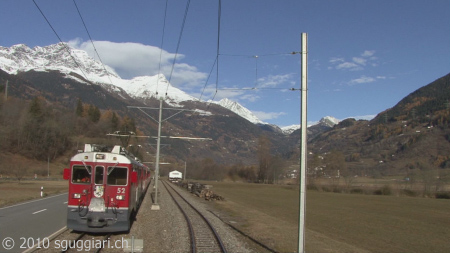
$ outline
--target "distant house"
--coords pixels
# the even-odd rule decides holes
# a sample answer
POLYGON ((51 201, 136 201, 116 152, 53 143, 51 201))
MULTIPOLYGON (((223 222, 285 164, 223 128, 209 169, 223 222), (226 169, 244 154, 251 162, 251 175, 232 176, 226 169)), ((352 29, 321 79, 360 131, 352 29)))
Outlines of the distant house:
POLYGON ((176 170, 169 172, 169 181, 176 182, 180 180, 182 180, 182 173, 176 170))

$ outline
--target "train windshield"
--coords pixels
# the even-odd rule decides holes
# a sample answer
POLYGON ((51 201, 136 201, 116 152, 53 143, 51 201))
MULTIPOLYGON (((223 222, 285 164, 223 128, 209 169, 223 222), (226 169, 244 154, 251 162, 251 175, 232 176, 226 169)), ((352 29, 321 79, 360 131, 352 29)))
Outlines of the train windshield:
POLYGON ((78 165, 74 165, 72 169, 72 183, 89 184, 91 180, 91 168, 90 166, 78 165))
POLYGON ((98 166, 95 169, 95 184, 103 184, 104 167, 98 166))
POLYGON ((108 176, 107 181, 108 185, 127 185, 127 175, 128 170, 127 168, 119 167, 108 167, 108 176))

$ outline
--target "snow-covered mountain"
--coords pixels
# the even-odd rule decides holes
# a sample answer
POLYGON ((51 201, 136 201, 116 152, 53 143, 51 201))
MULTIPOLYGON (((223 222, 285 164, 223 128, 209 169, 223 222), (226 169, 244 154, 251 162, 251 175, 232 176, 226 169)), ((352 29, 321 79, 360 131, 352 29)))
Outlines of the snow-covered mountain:
MULTIPOLYGON (((308 129, 313 128, 331 128, 333 127, 341 121, 331 116, 326 116, 322 118, 322 119, 315 123, 310 125, 308 125, 308 129)), ((290 134, 299 129, 300 129, 301 126, 299 125, 289 125, 291 126, 282 127, 281 130, 286 134, 290 134)))
POLYGON ((240 104, 238 102, 232 101, 226 98, 224 98, 217 102, 215 101, 209 101, 211 102, 219 105, 232 111, 242 117, 255 124, 267 124, 255 116, 251 111, 244 107, 240 104))
POLYGON ((326 116, 322 118, 318 123, 319 124, 326 126, 333 127, 341 121, 331 116, 326 116))
MULTIPOLYGON (((69 77, 88 84, 92 83, 102 85, 106 85, 113 90, 119 88, 123 89, 129 96, 136 98, 148 98, 165 96, 166 101, 173 106, 181 106, 180 103, 184 101, 198 101, 198 100, 179 89, 172 86, 168 81, 163 74, 152 76, 142 76, 136 77, 130 80, 122 79, 112 68, 103 65, 88 55, 87 52, 69 47, 66 43, 60 43, 52 45, 30 48, 23 44, 15 45, 8 48, 4 47, 0 47, 0 69, 2 69, 10 74, 14 74, 31 70, 40 71, 47 71, 56 70, 67 75, 69 77), (84 80, 80 79, 80 75, 84 80)), ((242 117, 255 124, 267 124, 260 120, 250 111, 238 103, 227 99, 223 99, 215 103, 234 112, 242 117)))
POLYGON ((59 43, 44 47, 35 47, 32 49, 23 44, 15 45, 8 48, 4 47, 0 47, 0 68, 10 74, 14 74, 31 70, 38 71, 47 71, 56 70, 67 75, 69 77, 88 84, 92 83, 111 86, 113 89, 118 87, 122 89, 132 97, 137 98, 164 97, 166 93, 170 95, 165 100, 173 106, 180 106, 179 103, 185 101, 197 101, 197 99, 174 87, 168 82, 164 75, 146 76, 136 77, 130 80, 123 79, 111 68, 95 60, 84 51, 71 48, 65 43, 59 43))
POLYGON ((92 82, 104 82, 108 76, 113 78, 120 79, 120 77, 110 68, 106 66, 104 67, 98 62, 94 60, 84 51, 71 48, 65 43, 59 43, 50 46, 42 47, 37 46, 32 49, 23 44, 14 45, 9 48, 4 47, 0 47, 0 68, 9 73, 10 74, 14 74, 31 70, 40 71, 44 71, 57 70, 63 73, 68 73, 73 72, 85 77, 92 82))
MULTIPOLYGON (((130 97, 137 98, 149 98, 153 97, 157 98, 164 96, 166 102, 173 106, 181 107, 181 102, 188 101, 200 101, 181 90, 172 86, 163 74, 151 76, 142 76, 136 77, 130 80, 121 78, 113 69, 108 66, 102 64, 91 57, 85 51, 72 48, 67 43, 60 43, 52 45, 30 48, 23 44, 14 45, 9 48, 0 46, 0 68, 10 74, 15 74, 32 70, 40 72, 45 72, 56 70, 64 74, 68 77, 89 85, 94 84, 106 86, 108 90, 118 92, 125 91, 130 97)), ((249 110, 237 102, 225 98, 219 101, 213 101, 211 102, 230 110, 254 124, 268 126, 272 129, 279 128, 262 121, 249 110)), ((337 124, 338 120, 332 117, 325 117, 319 122, 324 124, 331 125, 337 124)), ((296 126, 286 127, 282 130, 278 129, 275 131, 281 131, 288 135, 300 127, 296 126)))
POLYGON ((290 134, 299 129, 300 129, 300 125, 291 125, 289 126, 281 127, 282 132, 285 134, 290 134))

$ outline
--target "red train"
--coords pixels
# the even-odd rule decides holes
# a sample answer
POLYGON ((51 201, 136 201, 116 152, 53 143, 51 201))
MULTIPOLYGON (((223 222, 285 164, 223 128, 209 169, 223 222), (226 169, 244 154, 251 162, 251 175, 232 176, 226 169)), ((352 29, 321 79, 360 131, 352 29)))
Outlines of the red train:
POLYGON ((131 224, 131 220, 141 203, 151 179, 151 173, 150 169, 129 153, 122 146, 115 146, 111 149, 104 146, 92 144, 85 144, 84 150, 71 158, 70 163, 70 168, 64 169, 64 179, 69 180, 68 206, 67 219, 67 227, 72 230, 86 232, 112 232, 129 231, 131 224))

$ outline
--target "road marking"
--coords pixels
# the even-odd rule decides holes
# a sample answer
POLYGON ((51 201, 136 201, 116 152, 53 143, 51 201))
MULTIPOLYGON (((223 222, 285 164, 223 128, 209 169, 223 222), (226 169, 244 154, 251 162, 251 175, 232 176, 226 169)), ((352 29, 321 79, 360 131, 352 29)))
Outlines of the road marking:
POLYGON ((47 210, 48 209, 43 209, 39 211, 37 211, 31 214, 36 214, 47 210))
POLYGON ((69 202, 67 201, 62 204, 67 204, 69 202))
MULTIPOLYGON (((41 249, 43 247, 42 244, 45 243, 45 240, 37 240, 40 241, 38 244, 34 244, 34 246, 30 248, 29 248, 22 253, 29 253, 35 251, 36 248, 41 249)), ((67 230, 68 230, 66 226, 49 236, 43 238, 45 238, 49 239, 51 241, 57 237, 57 236, 61 234, 67 230)))
POLYGON ((6 209, 9 208, 18 206, 27 204, 43 200, 52 198, 57 197, 68 193, 63 193, 61 194, 55 195, 48 197, 36 199, 31 201, 25 202, 10 206, 0 208, 0 210, 6 209))

